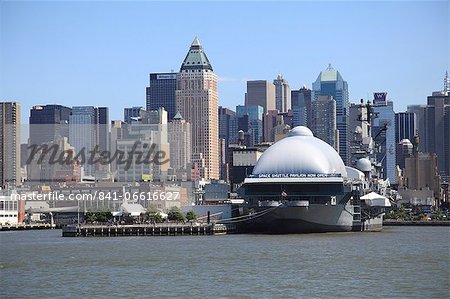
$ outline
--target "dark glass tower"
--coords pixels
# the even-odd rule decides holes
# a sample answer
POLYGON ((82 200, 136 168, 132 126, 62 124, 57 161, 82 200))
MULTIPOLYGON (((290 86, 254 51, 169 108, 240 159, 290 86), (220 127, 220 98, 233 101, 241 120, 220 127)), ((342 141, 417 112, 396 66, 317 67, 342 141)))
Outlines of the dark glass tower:
POLYGON ((176 109, 176 97, 175 93, 177 86, 177 73, 150 73, 150 83, 146 90, 146 111, 156 110, 163 106, 168 113, 168 119, 173 119, 177 112, 176 109))
POLYGON ((416 116, 414 113, 408 112, 401 112, 395 114, 395 140, 396 144, 397 144, 404 139, 408 139, 411 143, 412 142, 416 133, 417 128, 416 127, 416 116))
POLYGON ((427 97, 427 104, 425 112, 426 121, 425 124, 425 138, 421 138, 420 142, 424 142, 425 144, 426 151, 437 155, 438 159, 438 169, 440 174, 446 182, 450 180, 450 95, 446 92, 433 92, 432 95, 427 97))
POLYGON ((71 108, 59 105, 47 105, 43 106, 35 106, 31 109, 29 121, 30 127, 30 144, 40 144, 49 142, 53 142, 63 137, 69 137, 69 129, 68 125, 71 112, 71 108))

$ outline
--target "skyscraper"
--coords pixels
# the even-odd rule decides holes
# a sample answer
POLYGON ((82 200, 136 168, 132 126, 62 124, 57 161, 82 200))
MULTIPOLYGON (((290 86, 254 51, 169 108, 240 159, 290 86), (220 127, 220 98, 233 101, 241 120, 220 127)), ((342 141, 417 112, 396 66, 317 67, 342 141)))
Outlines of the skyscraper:
POLYGON ((109 150, 109 143, 110 145, 109 138, 109 108, 107 107, 99 107, 97 108, 96 109, 96 113, 97 135, 97 143, 99 146, 99 150, 101 151, 105 151, 109 150))
POLYGON ((304 86, 298 90, 291 90, 291 108, 293 112, 293 123, 294 127, 297 126, 304 126, 311 127, 311 90, 304 86))
POLYGON ((341 74, 329 65, 327 69, 321 72, 316 80, 313 84, 313 99, 316 100, 321 96, 332 96, 336 103, 336 116, 337 128, 339 132, 339 153, 345 164, 348 165, 349 159, 349 150, 348 152, 349 145, 348 128, 347 130, 349 119, 348 120, 349 112, 349 94, 347 82, 342 78, 341 74))
POLYGON ((336 123, 336 102, 332 96, 319 96, 318 99, 312 102, 312 118, 311 122, 312 124, 311 131, 313 132, 314 136, 324 141, 330 145, 337 150, 339 149, 338 142, 338 133, 336 123))
POLYGON ((275 97, 276 109, 277 109, 281 112, 289 112, 287 111, 291 109, 291 90, 287 80, 284 79, 282 75, 278 75, 276 79, 273 82, 273 83, 275 87, 275 97))
POLYGON ((233 116, 235 116, 235 112, 225 107, 219 106, 218 109, 219 134, 219 159, 220 175, 220 179, 227 181, 228 179, 228 157, 227 153, 229 144, 230 136, 230 121, 233 116))
MULTIPOLYGON (((191 136, 192 140, 192 153, 196 158, 201 157, 205 160, 204 168, 201 172, 203 177, 207 179, 219 179, 219 149, 218 126, 218 80, 206 55, 198 39, 195 38, 181 66, 180 71, 177 75, 176 106, 176 110, 181 113, 185 120, 191 124, 192 132, 191 136)), ((193 159, 195 162, 199 159, 193 159)))
POLYGON ((150 79, 149 86, 146 90, 146 110, 149 111, 153 110, 154 111, 159 109, 157 108, 163 107, 168 113, 168 119, 173 119, 173 118, 177 112, 176 109, 176 100, 177 78, 177 73, 170 72, 172 73, 152 73, 149 75, 150 79))
POLYGON ((437 92, 433 92, 431 96, 428 96, 425 114, 425 140, 422 138, 420 142, 425 142, 425 151, 429 153, 435 153, 437 156, 439 173, 447 180, 450 175, 450 96, 448 92, 439 91, 437 92))
POLYGON ((387 93, 374 93, 374 112, 379 114, 373 119, 372 126, 372 135, 375 141, 380 147, 379 151, 377 154, 377 159, 382 165, 384 179, 389 179, 391 183, 396 183, 396 161, 395 122, 395 114, 392 101, 387 101, 386 99, 387 93), (379 100, 381 94, 385 95, 383 100, 379 100))
POLYGON ((177 113, 170 123, 168 123, 168 140, 170 147, 170 167, 172 168, 177 172, 182 170, 186 171, 190 170, 191 156, 191 129, 190 124, 185 121, 180 113, 177 113))
POLYGON ((230 128, 230 123, 232 118, 236 116, 236 115, 235 111, 219 106, 218 110, 219 126, 219 138, 225 140, 226 147, 227 149, 230 142, 231 137, 230 128))
POLYGON ((267 111, 276 109, 275 100, 275 85, 265 80, 256 80, 254 81, 247 81, 247 91, 245 95, 245 106, 258 105, 264 107, 264 113, 267 113, 267 111))
MULTIPOLYGON (((48 105, 42 106, 38 105, 31 108, 30 112, 29 125, 29 147, 27 161, 27 179, 30 181, 51 181, 66 180, 65 174, 62 174, 63 167, 59 164, 50 163, 48 154, 44 159, 39 162, 39 156, 45 152, 43 150, 38 153, 33 154, 34 149, 37 149, 40 145, 44 144, 49 147, 57 146, 59 153, 72 148, 68 145, 69 133, 69 120, 72 109, 61 105, 48 105)), ((66 170, 70 169, 74 170, 77 166, 73 165, 64 165, 66 170)))
MULTIPOLYGON (((100 153, 109 149, 109 112, 107 107, 80 106, 72 107, 71 115, 69 117, 69 143, 74 147, 76 152, 78 152, 84 149, 86 155, 97 146, 100 153)), ((109 171, 105 165, 90 165, 86 163, 82 165, 86 175, 92 176, 97 175, 96 172, 103 177, 107 175, 109 171)))
MULTIPOLYGON (((94 149, 97 144, 97 129, 96 122, 97 118, 96 114, 96 108, 92 106, 73 106, 71 114, 69 118, 69 143, 75 148, 75 152, 83 151, 87 154, 94 149)), ((92 176, 94 175, 94 165, 92 165, 86 161, 80 165, 84 168, 85 175, 92 176)))
POLYGON ((21 158, 20 151, 20 107, 19 103, 13 102, 1 102, 0 105, 0 187, 4 187, 7 185, 14 187, 21 183, 20 168, 21 163, 20 158, 21 158))

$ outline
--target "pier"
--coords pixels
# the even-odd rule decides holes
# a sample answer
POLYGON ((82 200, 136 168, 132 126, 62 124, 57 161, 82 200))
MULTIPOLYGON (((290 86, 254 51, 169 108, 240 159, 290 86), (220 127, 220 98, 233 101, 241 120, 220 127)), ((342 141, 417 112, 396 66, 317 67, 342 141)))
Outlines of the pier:
POLYGON ((24 224, 6 225, 0 226, 0 231, 8 231, 27 230, 35 230, 52 229, 56 228, 56 226, 49 223, 41 223, 37 224, 24 224))
POLYGON ((196 225, 190 224, 172 224, 161 224, 149 225, 145 224, 123 225, 80 225, 66 226, 62 228, 62 237, 111 237, 134 236, 182 236, 197 235, 201 236, 212 235, 227 234, 228 230, 224 224, 200 224, 196 225))

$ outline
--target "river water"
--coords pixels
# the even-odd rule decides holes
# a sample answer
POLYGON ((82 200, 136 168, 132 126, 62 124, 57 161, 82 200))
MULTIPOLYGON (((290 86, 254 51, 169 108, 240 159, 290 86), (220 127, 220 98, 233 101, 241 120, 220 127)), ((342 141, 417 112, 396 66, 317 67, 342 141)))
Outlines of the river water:
POLYGON ((450 227, 384 227, 383 232, 309 234, 301 235, 233 235, 211 236, 86 238, 61 238, 61 230, 0 232, 0 298, 48 297, 110 297, 114 296, 150 298, 159 297, 245 297, 364 298, 385 297, 394 298, 450 298, 450 227))

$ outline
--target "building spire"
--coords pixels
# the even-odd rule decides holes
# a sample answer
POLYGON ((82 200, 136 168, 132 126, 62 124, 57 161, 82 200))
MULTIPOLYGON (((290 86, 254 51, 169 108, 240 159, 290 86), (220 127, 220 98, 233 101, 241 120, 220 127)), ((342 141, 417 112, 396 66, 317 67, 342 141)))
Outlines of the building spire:
POLYGON ((192 46, 197 46, 201 47, 201 44, 197 36, 196 36, 193 41, 191 45, 192 46))
POLYGON ((195 37, 185 58, 181 66, 180 71, 197 70, 208 70, 213 71, 212 67, 200 43, 199 38, 195 37))

